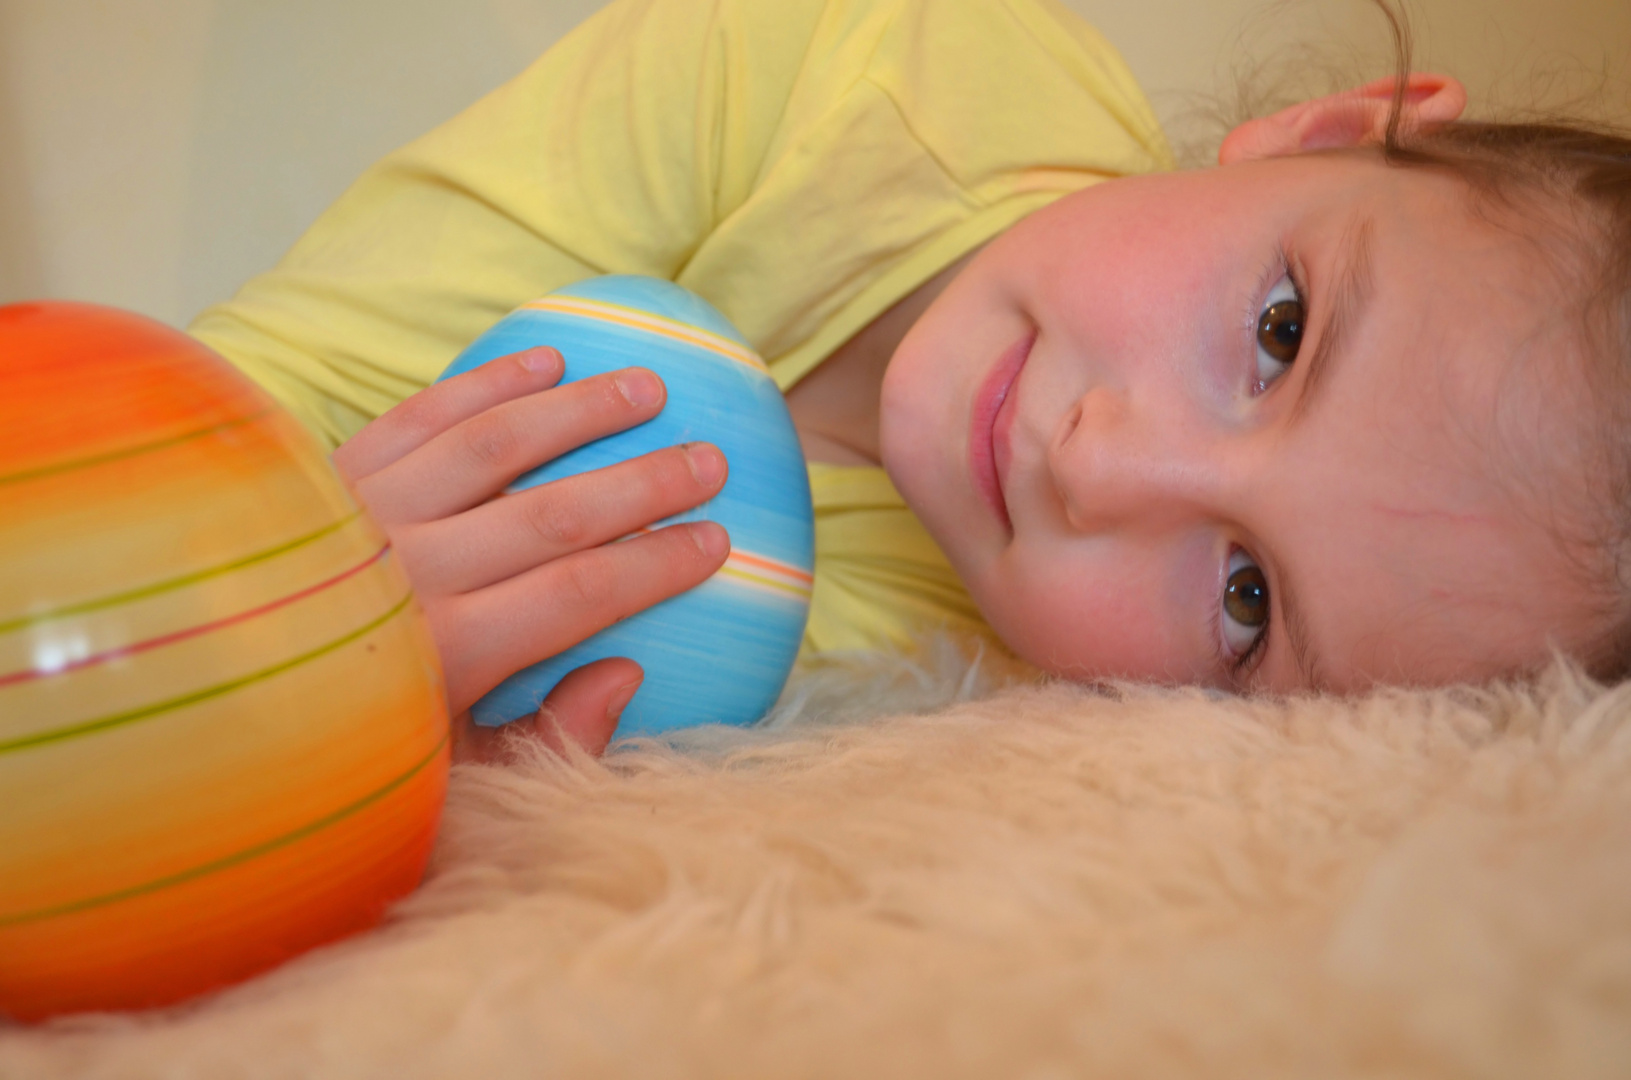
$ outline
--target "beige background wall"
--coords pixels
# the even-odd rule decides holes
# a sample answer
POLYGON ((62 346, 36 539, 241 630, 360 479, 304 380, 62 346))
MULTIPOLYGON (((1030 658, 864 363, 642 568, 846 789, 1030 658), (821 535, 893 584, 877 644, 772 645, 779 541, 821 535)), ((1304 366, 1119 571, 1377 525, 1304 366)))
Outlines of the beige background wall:
MULTIPOLYGON (((78 298, 125 306, 179 325, 276 258, 369 161, 448 116, 513 73, 598 6, 602 0, 0 0, 0 302, 30 297, 78 298)), ((1379 18, 1364 0, 1067 0, 1119 45, 1171 129, 1183 141, 1206 137, 1196 103, 1228 94, 1234 71, 1271 61, 1284 70, 1324 72, 1336 61, 1375 75, 1386 71, 1379 18)), ((1537 74, 1555 98, 1608 76, 1610 111, 1631 119, 1625 90, 1631 59, 1631 0, 1414 0, 1421 64, 1449 70, 1469 81, 1476 102, 1521 100, 1537 74)))

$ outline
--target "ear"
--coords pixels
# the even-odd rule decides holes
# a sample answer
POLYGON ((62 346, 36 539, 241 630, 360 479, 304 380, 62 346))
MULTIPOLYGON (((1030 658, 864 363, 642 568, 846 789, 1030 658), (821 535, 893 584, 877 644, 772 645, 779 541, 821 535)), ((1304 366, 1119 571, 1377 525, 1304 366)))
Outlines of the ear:
MULTIPOLYGON (((1219 152, 1220 165, 1323 149, 1347 148, 1382 139, 1397 82, 1390 76, 1351 90, 1298 104, 1267 117, 1252 120, 1232 130, 1219 152)), ((1463 85, 1451 77, 1415 72, 1406 81, 1401 126, 1405 129, 1457 119, 1466 106, 1467 96, 1463 85)))

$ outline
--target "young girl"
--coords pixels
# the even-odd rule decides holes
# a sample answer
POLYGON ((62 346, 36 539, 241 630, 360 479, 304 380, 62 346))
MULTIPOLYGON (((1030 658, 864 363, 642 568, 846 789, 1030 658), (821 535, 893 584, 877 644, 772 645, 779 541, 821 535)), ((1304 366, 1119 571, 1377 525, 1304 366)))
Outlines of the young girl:
MULTIPOLYGON (((1274 691, 1468 680, 1528 672, 1562 649, 1606 675, 1624 667, 1628 591, 1620 578, 1621 427, 1631 229, 1628 143, 1564 130, 1456 124, 1466 96, 1453 79, 1417 74, 1302 104, 1234 130, 1213 169, 1176 174, 1147 105, 1111 47, 1053 0, 616 0, 510 85, 370 170, 278 266, 192 328, 338 446, 333 460, 390 536, 433 626, 456 713, 508 675, 711 575, 730 545, 716 524, 678 525, 623 544, 605 542, 709 498, 729 467, 714 447, 693 443, 497 501, 491 497, 526 468, 659 412, 665 388, 640 368, 558 387, 563 358, 543 347, 425 389, 464 344, 520 302, 592 273, 648 273, 679 281, 711 301, 754 342, 784 389, 809 462, 817 512, 817 580, 805 653, 899 641, 935 625, 991 631, 1026 660, 1072 678, 1125 677, 1274 691)), ((599 750, 641 680, 632 660, 593 663, 561 682, 534 723, 599 750)))

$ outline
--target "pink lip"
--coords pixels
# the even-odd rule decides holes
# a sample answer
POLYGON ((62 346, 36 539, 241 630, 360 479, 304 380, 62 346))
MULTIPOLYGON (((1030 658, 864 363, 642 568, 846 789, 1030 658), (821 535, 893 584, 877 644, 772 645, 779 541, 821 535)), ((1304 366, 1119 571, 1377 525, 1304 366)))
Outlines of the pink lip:
POLYGON ((969 449, 971 472, 977 486, 1006 529, 1012 532, 1012 524, 1006 502, 1002 481, 1006 474, 1011 454, 1009 439, 1015 412, 1011 391, 1027 359, 1035 338, 1033 330, 1004 351, 980 385, 975 397, 970 423, 969 449))

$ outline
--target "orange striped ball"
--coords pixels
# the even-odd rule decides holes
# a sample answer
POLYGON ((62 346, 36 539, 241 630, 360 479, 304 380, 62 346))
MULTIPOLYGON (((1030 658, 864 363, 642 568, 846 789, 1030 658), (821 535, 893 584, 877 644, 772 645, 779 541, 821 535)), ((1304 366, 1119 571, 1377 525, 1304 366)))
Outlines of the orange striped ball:
POLYGON ((448 721, 434 642, 384 536, 353 501, 315 441, 248 380, 193 339, 139 316, 84 304, 37 303, 0 307, 0 808, 0 1012, 27 1020, 64 1012, 163 1005, 239 980, 314 946, 372 925, 422 877, 447 783, 448 721))

